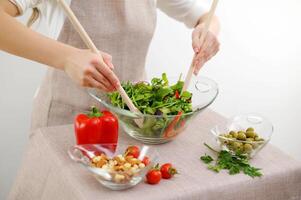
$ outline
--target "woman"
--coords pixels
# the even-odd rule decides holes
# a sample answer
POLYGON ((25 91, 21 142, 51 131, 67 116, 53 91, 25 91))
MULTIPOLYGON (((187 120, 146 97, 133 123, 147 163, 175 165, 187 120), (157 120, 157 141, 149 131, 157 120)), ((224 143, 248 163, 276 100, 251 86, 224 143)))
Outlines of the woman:
POLYGON ((107 92, 112 91, 124 80, 135 81, 143 79, 144 73, 145 58, 156 26, 156 6, 168 15, 184 23, 190 28, 194 28, 192 35, 192 47, 197 56, 194 73, 197 74, 203 64, 216 54, 219 48, 217 37, 219 26, 216 18, 214 18, 204 45, 200 44, 199 38, 202 33, 206 14, 202 6, 196 0, 113 0, 75 0, 69 1, 71 8, 102 54, 105 64, 101 64, 97 55, 85 49, 85 45, 68 20, 65 20, 63 13, 56 0, 0 0, 0 22, 1 26, 0 37, 0 49, 9 53, 42 63, 50 66, 46 76, 34 101, 34 106, 32 118, 32 129, 41 127, 72 123, 75 114, 88 109, 92 105, 97 103, 85 92, 84 87, 93 87, 107 92), (24 26, 12 17, 25 13, 29 9, 33 9, 33 13, 28 24, 34 23, 37 19, 41 23, 46 22, 61 29, 58 41, 48 38, 24 26))

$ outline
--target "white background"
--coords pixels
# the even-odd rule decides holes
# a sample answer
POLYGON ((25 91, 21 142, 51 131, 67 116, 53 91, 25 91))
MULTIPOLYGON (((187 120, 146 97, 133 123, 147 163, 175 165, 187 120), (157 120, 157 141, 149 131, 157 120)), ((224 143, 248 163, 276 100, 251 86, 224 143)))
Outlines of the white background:
MULTIPOLYGON (((229 0, 221 1, 217 11, 221 21, 222 29, 220 37, 221 49, 218 55, 204 67, 200 73, 216 80, 219 84, 221 94, 211 108, 228 117, 241 113, 256 112, 268 117, 275 126, 275 131, 271 142, 297 159, 301 160, 301 138, 300 134, 301 110, 301 82, 300 78, 301 68, 301 57, 300 53, 301 43, 301 30, 300 26, 301 14, 301 2, 297 0, 248 0, 240 1, 229 0)), ((4 199, 11 185, 21 161, 22 154, 27 141, 32 103, 32 98, 37 87, 45 72, 44 66, 0 52, 0 122, 1 126, 0 147, 0 199, 4 199)), ((178 75, 182 72, 185 73, 192 57, 191 42, 191 30, 186 29, 183 25, 170 19, 163 14, 159 12, 157 30, 151 46, 147 62, 147 69, 149 76, 159 75, 164 71, 171 75, 178 75)), ((41 28, 42 33, 47 29, 41 28)), ((24 17, 20 20, 24 21, 24 17)))

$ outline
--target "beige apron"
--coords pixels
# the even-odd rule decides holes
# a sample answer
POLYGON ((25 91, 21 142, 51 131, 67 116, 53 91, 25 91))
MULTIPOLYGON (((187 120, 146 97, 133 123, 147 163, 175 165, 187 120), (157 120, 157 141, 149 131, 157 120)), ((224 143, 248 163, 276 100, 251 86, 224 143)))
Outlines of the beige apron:
MULTIPOLYGON (((112 55, 115 68, 114 71, 122 82, 124 80, 135 81, 140 80, 144 77, 145 69, 145 60, 151 39, 153 35, 156 23, 156 6, 154 0, 72 0, 71 7, 77 17, 96 45, 99 50, 106 52, 112 55)), ((32 116, 32 129, 48 126, 60 125, 72 123, 76 114, 88 110, 91 105, 100 105, 88 95, 85 89, 77 85, 61 70, 49 69, 37 95, 34 101, 34 106, 32 116)), ((66 19, 60 34, 58 40, 78 48, 86 49, 86 47, 76 31, 74 29, 68 19, 66 19)))

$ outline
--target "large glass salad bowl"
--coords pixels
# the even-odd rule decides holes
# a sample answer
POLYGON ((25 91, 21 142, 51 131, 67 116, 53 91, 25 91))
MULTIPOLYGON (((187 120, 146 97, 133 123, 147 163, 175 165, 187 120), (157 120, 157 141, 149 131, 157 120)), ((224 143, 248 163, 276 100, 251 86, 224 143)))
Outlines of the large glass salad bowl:
MULTIPOLYGON (((188 126, 190 120, 196 116, 213 102, 216 98, 218 94, 218 87, 216 82, 209 78, 203 77, 193 77, 187 91, 192 92, 191 103, 191 111, 187 112, 180 112, 177 114, 169 115, 163 113, 147 114, 142 114, 130 112, 129 110, 121 108, 112 104, 106 93, 103 93, 95 89, 90 89, 89 94, 101 103, 104 107, 117 115, 119 119, 121 126, 126 133, 130 136, 144 143, 149 144, 158 144, 165 143, 172 140, 188 126), (142 119, 143 123, 142 127, 139 127, 136 123, 137 119, 142 119)), ((169 78, 169 85, 175 84, 180 80, 177 78, 169 78)))

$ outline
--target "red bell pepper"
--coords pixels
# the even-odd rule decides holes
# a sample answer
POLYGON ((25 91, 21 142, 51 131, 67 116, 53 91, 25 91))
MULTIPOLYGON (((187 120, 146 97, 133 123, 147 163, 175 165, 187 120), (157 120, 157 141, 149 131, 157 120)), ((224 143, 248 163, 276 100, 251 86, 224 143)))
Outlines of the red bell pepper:
POLYGON ((74 125, 75 129, 76 141, 78 145, 87 144, 117 144, 118 138, 118 120, 112 113, 108 111, 104 111, 100 112, 96 107, 92 107, 92 111, 88 114, 80 114, 76 117, 74 125))

